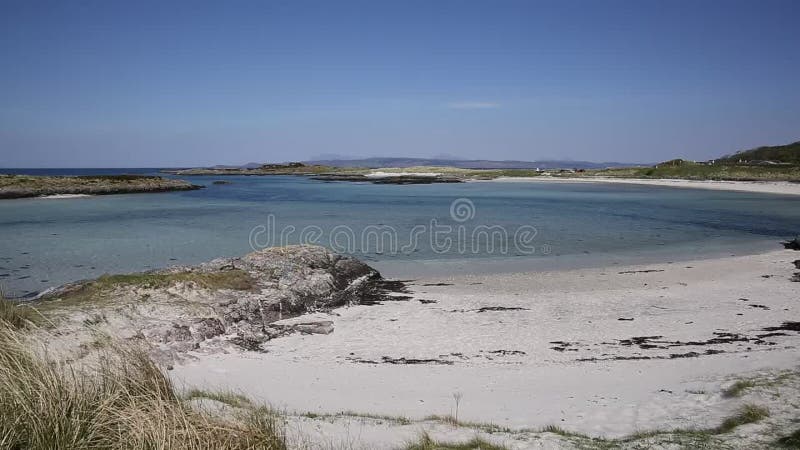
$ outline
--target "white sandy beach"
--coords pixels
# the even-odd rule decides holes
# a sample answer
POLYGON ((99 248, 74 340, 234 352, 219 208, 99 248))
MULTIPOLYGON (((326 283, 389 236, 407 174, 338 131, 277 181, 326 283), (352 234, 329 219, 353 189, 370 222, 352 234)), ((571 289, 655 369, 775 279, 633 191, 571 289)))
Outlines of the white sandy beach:
POLYGON ((670 187, 718 190, 789 195, 800 195, 800 183, 773 181, 756 182, 742 181, 685 180, 681 179, 637 179, 602 177, 562 177, 541 176, 537 177, 501 177, 490 180, 479 180, 483 182, 553 182, 576 183, 601 183, 634 184, 670 187))
MULTIPOLYGON (((357 448, 393 448, 427 430, 438 438, 467 437, 481 432, 429 422, 400 423, 355 417, 307 418, 301 413, 332 414, 348 411, 422 419, 433 414, 454 414, 454 393, 460 393, 459 420, 490 422, 517 430, 554 425, 595 436, 616 437, 642 430, 713 427, 744 401, 724 398, 720 390, 737 378, 798 368, 798 332, 778 329, 785 321, 799 321, 800 283, 790 281, 800 252, 781 250, 762 254, 683 262, 549 272, 463 276, 413 281, 411 300, 342 308, 316 318, 334 321, 335 332, 328 335, 294 335, 267 342, 264 353, 205 354, 195 361, 175 367, 172 374, 179 383, 213 389, 231 389, 295 415, 290 425, 314 442, 350 443, 357 448)), ((565 443, 539 435, 531 436, 495 434, 484 436, 514 448, 552 448, 565 443)), ((764 397, 777 421, 784 401, 764 397)))

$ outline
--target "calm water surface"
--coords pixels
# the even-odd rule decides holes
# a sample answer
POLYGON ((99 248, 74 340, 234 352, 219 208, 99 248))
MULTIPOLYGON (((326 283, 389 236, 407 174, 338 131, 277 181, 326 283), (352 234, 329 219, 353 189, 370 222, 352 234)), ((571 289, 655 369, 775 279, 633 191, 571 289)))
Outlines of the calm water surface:
MULTIPOLYGON (((302 177, 256 177, 234 176, 223 178, 233 184, 212 185, 219 177, 191 177, 191 181, 208 187, 199 191, 156 194, 117 195, 70 199, 25 199, 0 201, 0 285, 15 296, 31 295, 62 283, 109 273, 126 272, 205 261, 216 257, 241 255, 260 245, 314 239, 328 246, 338 229, 338 248, 348 248, 346 236, 356 237, 348 250, 392 276, 419 276, 453 272, 541 269, 599 264, 659 261, 722 254, 740 254, 778 248, 777 241, 800 232, 800 197, 612 184, 476 183, 402 186, 319 182, 302 177), (480 225, 506 230, 508 240, 495 233, 491 249, 485 234, 475 243, 472 232, 480 225), (521 250, 515 247, 513 233, 522 226, 534 227, 537 233, 521 250), (438 247, 430 244, 432 219, 440 227, 452 226, 450 234, 440 230, 438 247), (365 228, 378 225, 382 231, 394 230, 395 245, 386 234, 372 234, 362 243, 365 228), (465 209, 451 213, 451 204, 459 198, 465 209), (453 239, 450 250, 442 251, 446 237, 453 239), (414 227, 418 227, 416 245, 412 245, 414 227), (274 240, 266 229, 278 229, 274 240), (507 252, 500 252, 503 242, 509 246, 507 252), (299 234, 304 228, 308 234, 303 239, 299 234), (279 237, 282 229, 287 236, 283 241, 279 237), (465 237, 457 235, 460 226, 465 237)), ((88 171, 73 169, 58 174, 82 174, 88 171)), ((147 173, 154 169, 125 170, 118 172, 147 173)))

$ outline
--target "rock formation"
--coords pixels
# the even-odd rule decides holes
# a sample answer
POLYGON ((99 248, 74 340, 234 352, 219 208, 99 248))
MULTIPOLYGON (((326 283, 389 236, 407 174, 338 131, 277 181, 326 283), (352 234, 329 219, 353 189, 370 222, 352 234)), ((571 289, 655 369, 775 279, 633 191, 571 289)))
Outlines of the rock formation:
POLYGON ((325 334, 333 332, 333 322, 324 319, 297 317, 304 313, 323 311, 349 304, 373 304, 379 300, 407 299, 391 295, 403 289, 398 283, 385 281, 377 271, 354 258, 338 255, 318 246, 288 246, 271 248, 251 253, 239 258, 223 258, 195 266, 180 266, 140 274, 105 276, 97 279, 69 284, 46 294, 32 305, 40 311, 74 352, 74 357, 80 357, 101 344, 103 335, 142 340, 151 346, 154 358, 166 363, 186 356, 188 352, 220 350, 233 345, 250 350, 258 350, 264 341, 295 332, 325 334))

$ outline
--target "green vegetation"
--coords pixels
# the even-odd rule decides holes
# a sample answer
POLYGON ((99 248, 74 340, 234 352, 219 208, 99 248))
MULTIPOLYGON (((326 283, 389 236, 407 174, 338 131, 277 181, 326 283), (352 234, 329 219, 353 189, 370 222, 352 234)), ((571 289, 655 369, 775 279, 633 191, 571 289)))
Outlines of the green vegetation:
POLYGON ((790 435, 782 437, 775 441, 775 445, 783 448, 800 449, 800 428, 790 435))
POLYGON ((777 146, 764 146, 749 150, 738 152, 732 155, 723 157, 717 160, 719 163, 733 163, 763 161, 770 161, 798 165, 800 165, 800 141, 788 144, 777 146))
POLYGON ((435 441, 427 434, 423 434, 417 442, 411 443, 406 446, 404 450, 507 450, 508 447, 496 445, 476 437, 467 442, 459 443, 435 441))
POLYGON ((234 408, 240 408, 252 406, 251 401, 243 395, 228 391, 214 392, 197 389, 190 389, 183 397, 188 401, 198 399, 207 399, 219 402, 234 408))
POLYGON ((143 273, 112 275, 105 275, 90 283, 93 288, 104 289, 121 285, 133 285, 150 289, 164 288, 179 282, 192 282, 202 288, 214 290, 222 289, 243 290, 251 290, 254 286, 255 280, 246 272, 240 269, 232 269, 223 271, 207 272, 192 271, 168 273, 143 273))
POLYGON ((757 422, 769 416, 769 410, 763 407, 751 404, 747 404, 743 406, 733 415, 724 420, 720 426, 716 428, 715 433, 726 433, 741 425, 757 422))
POLYGON ((423 420, 443 423, 459 427, 471 428, 489 433, 505 432, 510 433, 514 431, 512 429, 491 423, 463 421, 459 420, 451 415, 429 415, 423 420))
POLYGON ((109 299, 112 291, 118 287, 131 286, 148 289, 154 289, 165 288, 180 282, 196 284, 198 287, 211 290, 227 289, 236 290, 251 290, 255 288, 255 280, 245 271, 238 269, 232 269, 223 271, 207 272, 191 271, 167 273, 143 273, 112 275, 104 275, 94 280, 82 283, 72 289, 37 302, 37 306, 47 306, 52 300, 59 299, 58 305, 70 305, 109 299))
POLYGON ((155 366, 143 351, 130 347, 112 346, 95 365, 69 366, 32 351, 29 343, 16 331, 6 326, 0 326, 0 448, 41 450, 50 449, 112 449, 125 448, 148 449, 286 449, 285 442, 276 418, 263 409, 252 409, 232 417, 223 418, 193 409, 177 396, 169 379, 155 366))
POLYGON ((410 419, 403 416, 396 416, 357 412, 353 411, 343 411, 338 413, 323 413, 307 412, 299 414, 301 417, 305 417, 311 419, 327 418, 331 419, 340 418, 361 418, 379 421, 393 422, 399 425, 408 425, 414 422, 410 419))
POLYGON ((203 186, 195 186, 185 181, 165 178, 156 176, 127 175, 58 176, 0 175, 0 199, 32 197, 61 194, 79 194, 102 195, 124 193, 159 192, 192 190, 201 188, 203 186))
POLYGON ((742 395, 745 390, 756 386, 756 383, 752 380, 737 380, 734 384, 727 388, 722 391, 722 396, 728 398, 738 397, 742 395))
POLYGON ((580 174, 571 174, 567 176, 578 176, 587 177, 594 176, 628 178, 663 179, 713 180, 728 181, 800 181, 800 166, 758 166, 711 164, 689 162, 685 161, 681 164, 661 164, 651 167, 618 168, 586 171, 580 174))

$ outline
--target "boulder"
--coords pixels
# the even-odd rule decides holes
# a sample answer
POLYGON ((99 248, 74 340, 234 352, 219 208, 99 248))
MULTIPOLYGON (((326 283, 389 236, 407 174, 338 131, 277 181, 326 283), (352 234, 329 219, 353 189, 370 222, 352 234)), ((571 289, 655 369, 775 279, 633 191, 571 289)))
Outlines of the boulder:
POLYGON ((800 250, 800 237, 796 237, 792 240, 790 240, 782 242, 782 243, 786 249, 796 250, 800 250))

